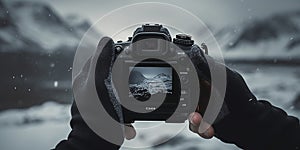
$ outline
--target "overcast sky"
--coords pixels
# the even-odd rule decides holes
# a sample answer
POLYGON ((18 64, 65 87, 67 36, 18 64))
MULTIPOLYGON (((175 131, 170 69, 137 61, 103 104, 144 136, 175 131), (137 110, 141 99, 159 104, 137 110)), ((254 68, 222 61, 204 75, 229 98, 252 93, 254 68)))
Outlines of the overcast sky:
MULTIPOLYGON (((201 19, 207 24, 215 27, 234 24, 257 18, 265 17, 278 12, 283 12, 295 10, 300 10, 300 0, 155 0, 155 2, 162 2, 176 5, 185 9, 193 13, 201 19)), ((62 15, 66 15, 72 13, 78 14, 89 19, 92 23, 98 20, 102 16, 107 13, 115 9, 125 5, 141 2, 150 2, 145 0, 35 0, 38 1, 46 1, 50 4, 62 15)))

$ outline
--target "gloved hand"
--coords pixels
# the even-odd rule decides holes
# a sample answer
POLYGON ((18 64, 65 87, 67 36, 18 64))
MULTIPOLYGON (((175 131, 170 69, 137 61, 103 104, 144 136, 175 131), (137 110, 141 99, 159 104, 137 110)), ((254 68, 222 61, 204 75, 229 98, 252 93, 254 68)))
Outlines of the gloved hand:
POLYGON ((204 54, 199 48, 195 47, 191 52, 190 56, 198 71, 201 89, 205 91, 204 96, 200 97, 199 108, 196 112, 190 115, 190 129, 194 132, 205 138, 210 138, 214 136, 227 143, 232 143, 244 149, 295 149, 299 148, 300 138, 300 132, 299 121, 297 118, 289 116, 282 110, 273 106, 268 101, 258 101, 249 89, 246 83, 240 74, 226 66, 217 62, 210 57, 204 54), (205 110, 208 99, 211 87, 210 76, 208 62, 214 65, 210 65, 211 69, 218 69, 222 67, 226 67, 227 77, 227 84, 223 107, 222 109, 226 109, 227 112, 224 116, 224 111, 220 112, 219 116, 221 116, 218 121, 212 124, 205 133, 199 133, 198 129, 201 121, 203 122, 202 117, 202 111, 198 110, 205 110))
MULTIPOLYGON (((92 78, 92 73, 95 68, 91 67, 94 64, 98 64, 95 71, 96 88, 99 94, 100 99, 102 104, 109 115, 116 120, 119 121, 121 120, 120 116, 121 116, 118 106, 113 102, 116 100, 113 94, 112 90, 110 86, 110 73, 112 64, 115 57, 113 46, 113 40, 107 37, 103 37, 100 41, 97 48, 96 54, 102 50, 98 60, 95 55, 90 58, 86 63, 79 74, 73 82, 73 90, 75 89, 78 93, 73 94, 89 94, 89 91, 90 84, 95 84, 95 83, 90 82, 92 78)), ((96 149, 108 148, 112 150, 119 149, 120 145, 115 145, 106 140, 94 133, 86 123, 78 109, 76 104, 74 100, 71 110, 72 116, 71 124, 72 130, 67 139, 62 141, 57 145, 55 149, 60 150, 78 150, 87 149, 91 150, 96 149)), ((107 128, 106 130, 110 131, 114 131, 120 133, 113 135, 117 138, 122 138, 131 139, 135 137, 136 133, 134 129, 131 125, 127 125, 123 126, 120 123, 120 126, 116 128, 107 128)), ((90 116, 89 115, 89 119, 96 119, 100 115, 95 114, 90 116)), ((107 121, 103 120, 103 125, 107 121)))

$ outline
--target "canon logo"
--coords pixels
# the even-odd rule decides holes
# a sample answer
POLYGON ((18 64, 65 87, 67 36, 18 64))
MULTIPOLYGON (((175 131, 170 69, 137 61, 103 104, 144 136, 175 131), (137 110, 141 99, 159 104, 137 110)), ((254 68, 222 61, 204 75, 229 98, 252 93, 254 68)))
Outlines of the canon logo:
POLYGON ((156 110, 156 107, 145 107, 146 110, 156 110))

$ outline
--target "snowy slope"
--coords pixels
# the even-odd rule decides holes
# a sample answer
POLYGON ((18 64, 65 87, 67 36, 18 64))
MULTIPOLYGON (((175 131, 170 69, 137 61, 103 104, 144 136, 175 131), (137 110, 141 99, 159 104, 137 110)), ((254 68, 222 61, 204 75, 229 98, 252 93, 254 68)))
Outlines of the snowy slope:
POLYGON ((89 21, 85 18, 77 15, 71 14, 72 15, 67 15, 64 19, 68 24, 72 26, 72 28, 70 30, 77 32, 80 36, 83 36, 85 32, 89 29, 91 25, 89 21))
POLYGON ((0 10, 1 15, 0 16, 6 19, 1 21, 7 25, 3 26, 0 26, 0 40, 1 44, 0 49, 2 51, 25 50, 46 50, 47 52, 59 49, 61 48, 75 50, 79 42, 81 37, 85 31, 91 25, 86 21, 82 22, 85 26, 81 28, 77 26, 80 23, 75 24, 69 23, 61 17, 50 7, 46 4, 41 2, 17 1, 2 0, 0 2, 1 12, 0 10))
POLYGON ((0 134, 1 132, 0 141, 0 150, 18 150, 23 149, 30 150, 28 149, 35 150, 50 149, 54 147, 59 141, 67 137, 67 135, 70 130, 70 128, 68 124, 71 116, 70 111, 70 105, 63 105, 51 102, 49 102, 42 105, 33 107, 28 109, 20 110, 8 110, 0 113, 0 134))
POLYGON ((23 109, 17 110, 19 109, 13 109, 5 111, 0 114, 0 126, 19 126, 32 124, 48 122, 57 122, 68 121, 70 117, 70 105, 64 105, 52 102, 47 102, 39 106, 35 106, 27 109, 23 109))
POLYGON ((253 60, 275 60, 273 61, 282 60, 299 60, 300 56, 300 11, 295 11, 297 12, 292 12, 274 15, 260 20, 255 20, 243 24, 235 25, 230 27, 226 27, 215 33, 216 37, 222 48, 226 59, 253 60))

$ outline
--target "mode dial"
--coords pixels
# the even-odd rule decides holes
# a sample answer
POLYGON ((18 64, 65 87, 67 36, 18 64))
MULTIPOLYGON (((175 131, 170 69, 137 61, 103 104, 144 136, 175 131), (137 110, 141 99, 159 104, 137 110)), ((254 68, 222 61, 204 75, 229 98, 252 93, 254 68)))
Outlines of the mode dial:
POLYGON ((176 38, 173 39, 173 43, 186 46, 192 46, 194 43, 194 41, 192 40, 190 35, 184 34, 178 34, 177 33, 176 38))

